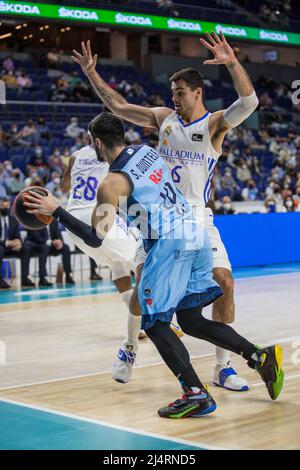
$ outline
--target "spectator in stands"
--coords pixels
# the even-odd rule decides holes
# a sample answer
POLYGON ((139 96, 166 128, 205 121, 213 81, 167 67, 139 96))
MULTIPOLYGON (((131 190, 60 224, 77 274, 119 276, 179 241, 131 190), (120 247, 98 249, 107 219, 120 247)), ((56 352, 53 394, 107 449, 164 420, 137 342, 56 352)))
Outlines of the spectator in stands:
POLYGON ((13 71, 8 71, 10 72, 6 72, 5 74, 1 76, 1 80, 5 83, 8 88, 10 88, 14 89, 18 87, 17 80, 16 76, 15 76, 13 71))
POLYGON ((224 196, 222 199, 222 204, 220 208, 216 210, 216 214, 223 215, 232 215, 236 213, 236 212, 232 204, 231 198, 228 196, 224 196))
POLYGON ((275 199, 272 197, 267 197, 264 203, 264 213, 272 213, 277 212, 277 205, 275 199))
POLYGON ((50 137, 50 130, 48 126, 46 125, 44 117, 39 117, 38 120, 38 124, 37 122, 36 128, 40 137, 45 139, 49 139, 50 137))
POLYGON ((0 164, 0 198, 2 198, 6 199, 7 197, 7 192, 6 183, 5 185, 6 180, 4 174, 4 166, 1 162, 0 164))
POLYGON ((251 179, 252 176, 250 171, 245 161, 242 161, 238 167, 237 171, 236 176, 239 181, 244 183, 245 182, 250 179, 251 179))
POLYGON ((48 230, 48 234, 50 239, 50 244, 49 256, 57 256, 62 255, 63 262, 63 266, 65 273, 65 283, 73 285, 75 284, 74 280, 72 276, 71 261, 71 255, 69 246, 65 243, 64 243, 61 231, 58 223, 56 219, 50 224, 49 229, 42 229, 44 230, 48 230))
POLYGON ((267 92, 263 92, 260 96, 259 94, 259 103, 261 108, 268 108, 272 107, 273 103, 273 101, 272 99, 267 92))
POLYGON ((3 129, 1 125, 0 126, 0 148, 5 148, 8 144, 8 135, 3 129))
POLYGON ((258 189, 254 180, 253 179, 249 179, 247 183, 247 185, 242 191, 242 196, 243 200, 248 201, 254 201, 258 199, 258 189))
POLYGON ((7 185, 8 192, 12 195, 16 195, 25 187, 24 176, 20 169, 18 168, 17 168, 12 171, 12 177, 8 180, 7 185))
POLYGON ((53 153, 49 158, 48 162, 48 166, 51 171, 55 170, 56 171, 60 174, 63 172, 64 167, 59 148, 55 148, 53 153))
POLYGON ((128 92, 128 97, 134 97, 138 98, 145 99, 148 97, 147 93, 145 92, 143 88, 139 83, 135 82, 131 87, 131 89, 129 93, 128 92))
POLYGON ((65 147, 61 156, 61 157, 63 164, 63 165, 65 169, 68 165, 69 159, 71 155, 70 152, 69 148, 65 147))
POLYGON ((37 168, 37 172, 39 177, 44 178, 48 175, 49 171, 48 172, 47 161, 43 153, 42 147, 38 145, 37 144, 34 151, 35 153, 30 157, 29 161, 29 165, 30 165, 37 168))
POLYGON ((70 149, 70 153, 72 154, 77 151, 81 149, 85 144, 84 138, 85 134, 86 133, 82 132, 76 137, 75 142, 75 143, 70 149))
POLYGON ((15 67, 14 64, 13 60, 11 55, 8 55, 5 59, 2 64, 3 70, 6 72, 13 72, 15 67))
POLYGON ((24 141, 30 144, 37 144, 39 138, 39 134, 37 129, 32 120, 33 119, 29 119, 26 125, 21 129, 17 135, 18 143, 20 143, 24 141))
POLYGON ((22 243, 20 232, 19 225, 15 217, 11 214, 10 207, 10 200, 7 198, 1 198, 0 201, 0 289, 6 289, 11 287, 3 278, 2 274, 3 262, 3 258, 8 257, 17 257, 21 259, 21 266, 22 282, 26 283, 28 280, 26 273, 26 260, 28 257, 28 247, 22 243))
POLYGON ((3 177, 6 179, 8 179, 12 177, 13 175, 13 170, 11 162, 12 161, 6 160, 3 163, 3 177))
POLYGON ((70 120, 70 124, 66 127, 65 131, 65 135, 66 137, 70 137, 76 139, 80 134, 85 132, 85 129, 79 127, 78 122, 78 118, 76 117, 72 117, 70 120))
POLYGON ((57 81, 55 85, 52 85, 51 89, 52 89, 51 101, 59 102, 63 102, 67 101, 70 96, 72 90, 71 89, 68 82, 65 78, 66 77, 60 77, 57 81))
POLYGON ((126 80, 122 80, 117 87, 117 91, 124 96, 128 96, 131 90, 132 86, 126 80))
MULTIPOLYGON (((25 261, 25 274, 29 273, 30 258, 33 256, 37 256, 39 260, 39 286, 52 286, 52 283, 49 282, 46 277, 47 276, 46 263, 50 248, 51 247, 47 244, 48 238, 48 230, 49 229, 45 228, 40 230, 27 230, 27 236, 24 241, 24 245, 26 245, 28 255, 25 261)), ((35 285, 30 280, 31 286, 35 285)))
POLYGON ((30 167, 29 166, 27 174, 29 175, 25 178, 25 187, 36 185, 41 185, 35 183, 40 182, 40 177, 38 176, 37 167, 30 167))
POLYGON ((148 103, 152 106, 159 107, 163 107, 165 106, 165 102, 164 101, 160 96, 159 94, 154 94, 156 95, 151 95, 148 99, 148 103))
POLYGON ((131 126, 130 126, 125 134, 126 141, 128 145, 137 144, 141 144, 141 137, 139 133, 131 126))
POLYGON ((295 193, 293 197, 296 209, 298 210, 296 211, 300 211, 300 185, 297 185, 295 189, 295 193))
POLYGON ((232 198, 235 193, 235 191, 239 189, 238 185, 237 185, 235 180, 232 175, 232 171, 228 166, 225 171, 224 175, 221 179, 221 181, 222 189, 227 191, 230 195, 232 198))
POLYGON ((33 84, 32 80, 29 76, 25 71, 22 71, 17 77, 17 84, 21 90, 31 88, 33 84))
POLYGON ((295 212, 296 210, 296 205, 294 200, 291 195, 284 197, 282 212, 295 212))
POLYGON ((54 171, 53 171, 51 175, 51 181, 46 184, 45 188, 49 190, 55 197, 59 199, 61 198, 63 194, 60 186, 61 178, 60 180, 60 175, 58 172, 54 171))
POLYGON ((177 17, 179 17, 179 13, 178 9, 175 5, 172 0, 156 0, 157 5, 159 9, 160 9, 165 13, 170 16, 177 17))
POLYGON ((58 68, 61 59, 62 51, 59 51, 59 53, 55 48, 53 49, 47 53, 47 57, 46 55, 48 66, 50 68, 54 68, 54 69, 58 68))

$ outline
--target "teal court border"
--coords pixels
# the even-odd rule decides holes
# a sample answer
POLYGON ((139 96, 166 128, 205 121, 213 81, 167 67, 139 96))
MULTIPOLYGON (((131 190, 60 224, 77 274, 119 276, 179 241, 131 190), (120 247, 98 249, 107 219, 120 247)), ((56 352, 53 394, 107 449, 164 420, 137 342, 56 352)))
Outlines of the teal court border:
MULTIPOLYGON (((89 295, 106 294, 116 292, 116 288, 112 282, 108 280, 103 280, 105 281, 88 282, 70 287, 51 287, 47 288, 21 289, 0 290, 0 304, 6 304, 28 302, 44 300, 48 300, 80 297, 89 295)), ((242 279, 287 274, 296 273, 300 273, 300 262, 295 263, 269 265, 254 267, 238 268, 233 269, 233 275, 235 279, 242 279)))
POLYGON ((0 415, 1 419, 0 440, 0 450, 165 450, 169 451, 180 450, 192 451, 207 450, 216 450, 220 448, 207 445, 199 444, 179 439, 170 439, 166 436, 162 436, 111 424, 100 421, 88 419, 77 416, 12 401, 0 398, 0 415))

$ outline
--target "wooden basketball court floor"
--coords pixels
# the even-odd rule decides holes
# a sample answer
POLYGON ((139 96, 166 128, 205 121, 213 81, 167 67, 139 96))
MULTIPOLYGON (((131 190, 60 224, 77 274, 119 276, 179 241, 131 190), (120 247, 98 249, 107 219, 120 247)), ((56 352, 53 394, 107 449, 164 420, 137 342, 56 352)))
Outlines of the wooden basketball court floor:
MULTIPOLYGON (((195 419, 167 420, 158 417, 156 409, 181 396, 177 381, 162 362, 152 343, 147 339, 140 342, 138 357, 132 380, 127 385, 113 382, 110 373, 115 356, 124 334, 126 319, 126 309, 119 296, 108 283, 78 286, 74 289, 60 289, 0 292, 0 449, 212 449, 300 449, 300 265, 273 269, 255 269, 236 274, 236 301, 237 319, 235 326, 239 332, 255 343, 263 345, 281 342, 284 353, 285 386, 279 400, 272 403, 259 376, 247 366, 241 357, 232 355, 233 365, 250 382, 250 391, 241 393, 228 391, 209 385, 218 406, 217 411, 209 416, 195 419)), ((212 367, 214 363, 214 346, 185 335, 183 339, 193 358, 193 362, 203 381, 210 384, 212 367)), ((209 307, 204 313, 210 315, 209 307)))

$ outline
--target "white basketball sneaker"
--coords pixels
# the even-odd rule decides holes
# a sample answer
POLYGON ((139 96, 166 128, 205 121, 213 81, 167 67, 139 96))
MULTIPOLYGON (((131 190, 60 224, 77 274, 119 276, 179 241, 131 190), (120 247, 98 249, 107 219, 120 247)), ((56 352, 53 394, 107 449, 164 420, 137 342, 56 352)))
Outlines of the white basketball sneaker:
POLYGON ((116 381, 122 383, 126 383, 130 380, 132 373, 132 368, 135 361, 137 351, 137 347, 131 344, 127 343, 123 343, 123 344, 119 350, 117 355, 117 359, 113 367, 112 374, 112 378, 116 381))
POLYGON ((236 371, 231 367, 231 363, 230 361, 227 363, 223 363, 214 367, 213 374, 213 384, 220 387, 233 391, 238 391, 240 392, 249 390, 249 387, 247 381, 238 375, 236 371))

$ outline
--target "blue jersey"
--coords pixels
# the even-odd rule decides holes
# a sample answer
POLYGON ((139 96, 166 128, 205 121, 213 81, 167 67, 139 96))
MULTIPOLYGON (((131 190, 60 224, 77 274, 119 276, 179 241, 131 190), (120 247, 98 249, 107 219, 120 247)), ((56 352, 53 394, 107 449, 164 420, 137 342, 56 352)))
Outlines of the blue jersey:
POLYGON ((124 149, 110 167, 109 172, 119 172, 124 173, 131 182, 132 190, 131 194, 124 204, 120 204, 120 214, 125 218, 129 224, 133 224, 140 229, 146 251, 160 238, 176 238, 176 233, 179 233, 184 221, 188 219, 192 220, 191 210, 186 200, 180 191, 176 188, 167 165, 157 152, 152 148, 146 145, 134 145, 124 149))

